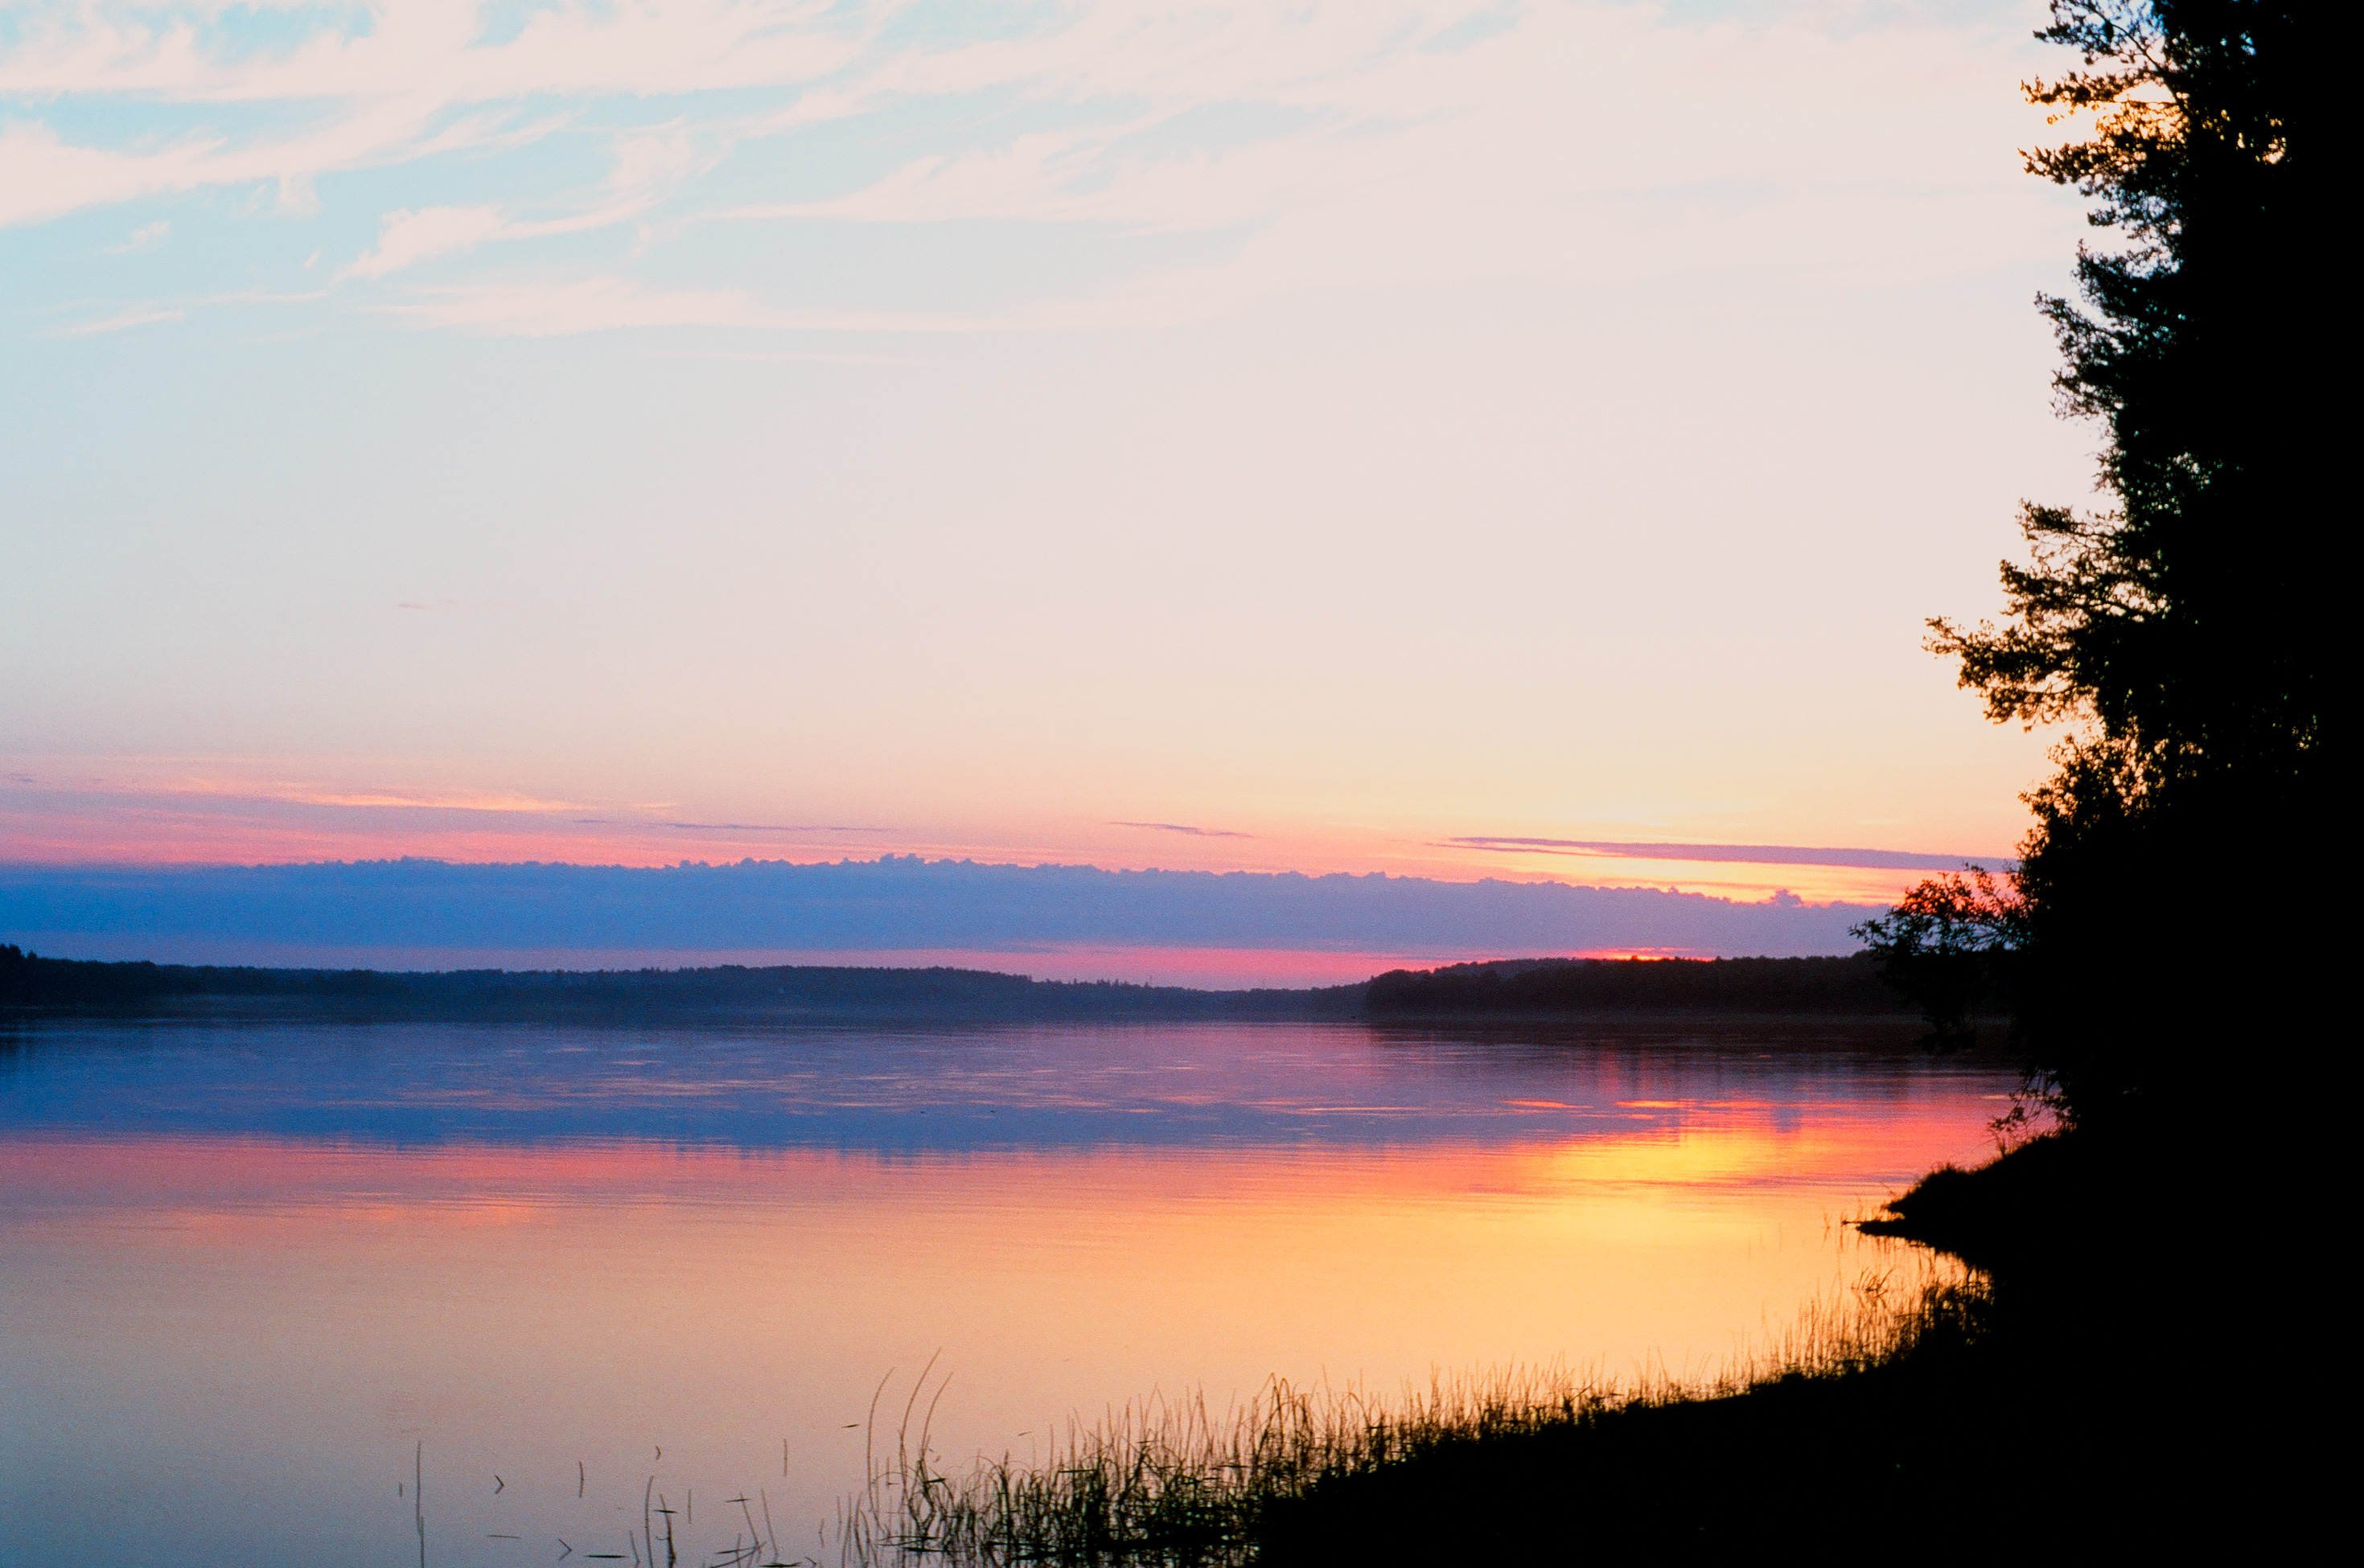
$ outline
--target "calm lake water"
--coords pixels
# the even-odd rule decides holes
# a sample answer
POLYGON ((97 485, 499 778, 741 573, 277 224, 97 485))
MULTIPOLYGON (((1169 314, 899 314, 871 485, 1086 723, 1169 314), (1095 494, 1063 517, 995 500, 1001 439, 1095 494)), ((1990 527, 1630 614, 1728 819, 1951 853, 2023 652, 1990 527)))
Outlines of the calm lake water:
POLYGON ((1915 1266, 1839 1227, 1937 1161, 1977 1158, 2011 1080, 1996 1067, 1919 1059, 1895 1027, 1685 1025, 1480 1039, 1304 1025, 921 1031, 183 1024, 0 1026, 0 1563, 407 1564, 532 1564, 626 1551, 650 1482, 675 1506, 684 1562, 708 1562, 767 1501, 787 1551, 834 1562, 837 1503, 862 1484, 871 1408, 889 1447, 923 1367, 941 1453, 1030 1452, 1069 1417, 1200 1388, 1218 1407, 1277 1376, 1391 1389, 1443 1371, 1557 1359, 1610 1373, 1705 1371, 1869 1270, 1915 1266))

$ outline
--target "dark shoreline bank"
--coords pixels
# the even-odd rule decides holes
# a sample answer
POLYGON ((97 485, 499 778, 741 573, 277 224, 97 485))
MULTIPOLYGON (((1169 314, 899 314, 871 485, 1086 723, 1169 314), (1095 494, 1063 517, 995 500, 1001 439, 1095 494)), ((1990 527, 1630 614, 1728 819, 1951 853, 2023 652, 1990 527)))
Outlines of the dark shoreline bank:
MULTIPOLYGON (((965 1480, 906 1462, 889 1491, 903 1502, 867 1516, 860 1561, 985 1564, 1031 1562, 1289 1568, 1386 1562, 1578 1564, 1609 1552, 1689 1561, 1898 1546, 1935 1560, 2213 1552, 2219 1539, 2252 1556, 2295 1532, 2297 1516, 2256 1508, 2258 1481, 2294 1440, 2231 1418, 2243 1393, 2191 1366, 2192 1340, 2222 1320, 2188 1313, 2231 1303, 2206 1287, 2169 1296, 2157 1290, 2160 1242, 2188 1220, 2173 1207, 2124 1212, 2118 1226, 2098 1225, 2084 1201, 2174 1174, 2166 1146, 2073 1131, 2034 1140, 1977 1170, 1933 1172, 1867 1227, 1875 1235, 1964 1248, 1985 1261, 1960 1284, 1932 1286, 1901 1301, 1868 1295, 1865 1317, 1821 1319, 1738 1381, 1621 1394, 1571 1379, 1521 1381, 1515 1370, 1433 1395, 1372 1405, 1276 1387, 1235 1430, 1165 1435, 1120 1419, 1047 1462, 985 1463, 965 1480)), ((2231 1323, 2258 1324, 2255 1304, 2231 1323)))
POLYGON ((1400 1462, 1322 1483, 1269 1510, 1251 1560, 1277 1567, 1385 1560, 1573 1562, 1607 1548, 1688 1557, 1783 1543, 1828 1549, 1834 1530, 1874 1540, 1889 1530, 1942 1562, 2016 1550, 2044 1560, 2075 1551, 2197 1551, 2229 1528, 2254 1551, 2297 1525, 2278 1514, 2244 1518, 2265 1452, 2290 1445, 2289 1434, 2225 1420, 2234 1399, 2190 1367, 2194 1329, 2258 1323, 2258 1307, 2209 1284, 2163 1299, 2158 1276, 2166 1248, 2217 1206, 2180 1207, 2193 1180, 2169 1151, 2145 1140, 2070 1130, 2033 1139, 1978 1168, 1935 1170, 1860 1229, 1956 1256, 1975 1270, 1970 1284, 1938 1302, 1926 1328, 1873 1365, 1783 1375, 1736 1394, 1615 1408, 1534 1432, 1464 1434, 1400 1462))

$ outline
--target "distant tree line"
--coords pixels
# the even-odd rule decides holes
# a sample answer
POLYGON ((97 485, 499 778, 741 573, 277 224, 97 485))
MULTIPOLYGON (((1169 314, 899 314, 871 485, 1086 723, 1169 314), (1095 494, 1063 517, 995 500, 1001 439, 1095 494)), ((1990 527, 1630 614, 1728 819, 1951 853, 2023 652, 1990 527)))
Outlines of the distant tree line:
POLYGON ((309 1014, 469 1019, 672 1018, 697 1015, 925 1018, 976 1022, 1110 1018, 1346 1018, 1359 1007, 1362 987, 1217 992, 1115 982, 1042 982, 1020 975, 950 968, 727 965, 681 970, 394 972, 178 965, 45 959, 0 944, 0 1006, 101 1011, 237 1003, 309 1014))
POLYGON ((1879 962, 1868 953, 1840 957, 1687 960, 1555 960, 1464 964, 1423 972, 1392 971, 1369 982, 1364 1009, 1372 1018, 1490 1016, 1569 1016, 1593 1012, 1656 1011, 1859 1015, 1892 1015, 1906 1009, 1896 992, 1882 981, 1879 962))
POLYGON ((132 1005, 197 994, 203 987, 191 977, 196 973, 144 962, 105 962, 45 959, 27 953, 14 944, 0 944, 0 1006, 57 1006, 132 1005))
POLYGON ((933 1019, 947 1022, 1136 1020, 1323 1020, 1550 1017, 1639 1011, 1867 1015, 1895 1014, 1903 1008, 1871 956, 1641 961, 1520 960, 1390 972, 1366 983, 1318 988, 1213 991, 1110 982, 1054 982, 974 970, 728 965, 687 970, 391 973, 70 961, 40 958, 0 945, 0 1006, 101 1013, 233 1005, 313 1016, 473 1019, 655 1020, 690 1017, 933 1019))

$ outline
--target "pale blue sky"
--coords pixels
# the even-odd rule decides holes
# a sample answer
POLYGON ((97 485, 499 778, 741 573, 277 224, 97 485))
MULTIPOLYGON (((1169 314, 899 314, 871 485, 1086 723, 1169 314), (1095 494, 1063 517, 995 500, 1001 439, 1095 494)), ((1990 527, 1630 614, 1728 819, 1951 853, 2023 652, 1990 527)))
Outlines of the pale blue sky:
POLYGON ((2081 225, 2074 200, 2021 174, 2015 151, 2046 133, 2014 89, 2043 60, 2038 4, 1047 6, 98 4, 0 4, 0 754, 6 858, 284 859, 381 851, 634 861, 881 850, 1143 864, 1511 873, 1760 892, 1796 873, 1586 865, 1450 842, 1518 837, 1848 845, 1990 855, 2016 840, 2041 740, 1990 728, 1917 644, 1924 615, 1990 611, 2018 497, 2081 498, 2091 438, 2051 419, 2036 288, 2061 286, 2081 225))

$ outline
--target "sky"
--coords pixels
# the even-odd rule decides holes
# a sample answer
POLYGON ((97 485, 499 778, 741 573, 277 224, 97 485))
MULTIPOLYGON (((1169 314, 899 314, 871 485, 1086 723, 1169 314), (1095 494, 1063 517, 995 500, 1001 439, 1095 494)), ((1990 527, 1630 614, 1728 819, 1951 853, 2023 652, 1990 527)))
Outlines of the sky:
POLYGON ((2052 136, 2016 83, 2056 64, 2032 39, 2040 4, 1881 0, 1654 4, 799 4, 790 0, 349 4, 5 0, 0 29, 0 860, 22 865, 263 863, 411 856, 632 865, 876 858, 1481 878, 1875 904, 1938 866, 2009 859, 2048 738, 1990 726, 1921 643, 1924 617, 1994 615, 2018 501, 2089 498, 2093 433, 2054 417, 2037 290, 2064 288, 2084 224, 2075 197, 2024 175, 2017 150, 2052 136))

